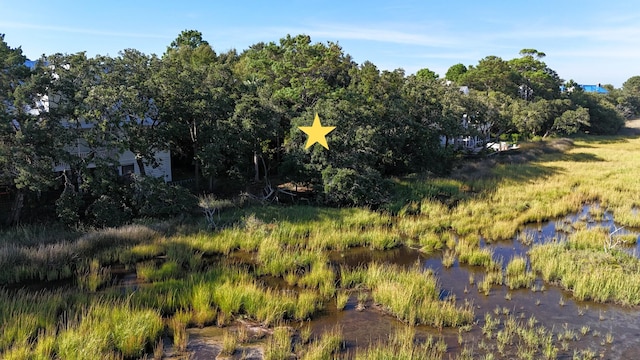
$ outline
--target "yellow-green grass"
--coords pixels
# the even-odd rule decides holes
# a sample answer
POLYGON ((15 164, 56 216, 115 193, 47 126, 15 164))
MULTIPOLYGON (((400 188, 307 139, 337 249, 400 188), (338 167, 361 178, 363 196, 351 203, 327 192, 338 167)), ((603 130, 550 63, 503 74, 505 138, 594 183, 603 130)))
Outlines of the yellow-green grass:
POLYGON ((311 265, 311 270, 307 272, 298 280, 298 284, 302 287, 309 288, 318 289, 321 295, 328 298, 333 296, 335 292, 336 275, 332 269, 328 266, 326 261, 320 261, 311 265))
POLYGON ((494 262, 492 257, 493 255, 491 249, 487 248, 481 248, 477 240, 476 241, 469 239, 460 239, 455 247, 459 262, 463 264, 468 264, 474 266, 490 267, 494 262))
POLYGON ((163 263, 159 266, 156 266, 155 262, 151 261, 140 263, 136 265, 136 273, 138 278, 145 281, 156 281, 174 278, 178 277, 181 273, 181 269, 179 264, 172 260, 170 260, 163 263))
POLYGON ((577 249, 572 247, 571 243, 551 243, 542 245, 536 245, 529 252, 532 268, 540 274, 545 281, 555 282, 572 291, 573 295, 579 300, 591 300, 599 302, 614 302, 626 305, 635 305, 640 304, 640 260, 624 252, 615 250, 606 252, 602 249, 586 248, 577 249))
POLYGON ((500 358, 524 358, 547 359, 556 359, 559 351, 553 338, 561 334, 554 334, 552 330, 538 324, 538 321, 532 316, 527 319, 523 317, 516 318, 514 315, 507 315, 502 319, 499 317, 494 317, 489 313, 486 312, 482 328, 482 332, 485 337, 482 342, 486 348, 495 348, 500 358))
MULTIPOLYGON (((31 280, 37 280, 48 281, 71 278, 77 270, 93 259, 97 260, 101 265, 118 262, 123 263, 129 263, 136 256, 130 252, 136 245, 161 241, 162 235, 149 227, 140 225, 131 225, 120 228, 111 228, 87 233, 73 240, 69 239, 71 235, 61 235, 60 241, 54 241, 50 240, 35 244, 30 240, 26 240, 20 237, 13 241, 7 241, 0 243, 0 266, 3 270, 0 274, 0 284, 15 283, 31 280)), ((23 229, 21 237, 30 232, 23 229)), ((37 234, 37 239, 41 236, 37 234)))
POLYGON ((617 222, 626 226, 637 226, 640 222, 640 215, 634 210, 640 203, 640 183, 634 180, 634 176, 640 168, 640 159, 634 155, 640 147, 640 139, 624 139, 598 143, 588 139, 574 141, 576 145, 564 153, 559 152, 546 154, 527 164, 499 164, 493 171, 494 180, 487 184, 477 197, 461 202, 452 212, 452 226, 460 234, 482 234, 491 240, 511 237, 520 225, 532 222, 539 222, 577 211, 587 202, 598 200, 613 213, 617 222), (594 161, 583 161, 584 157, 594 161))
POLYGON ((35 292, 29 292, 24 290, 12 291, 0 288, 0 353, 7 350, 15 344, 28 344, 30 339, 34 338, 43 330, 50 332, 56 330, 59 314, 67 309, 72 304, 82 304, 84 300, 79 298, 72 293, 59 291, 51 292, 47 291, 35 292))
POLYGON ((535 279, 535 274, 527 269, 526 259, 521 256, 514 256, 509 262, 506 267, 505 274, 505 282, 507 286, 511 289, 525 288, 530 287, 533 283, 535 279))
POLYGON ((474 315, 473 307, 469 304, 457 305, 453 299, 440 300, 440 287, 434 274, 430 272, 424 272, 417 266, 411 269, 404 269, 397 266, 373 263, 368 266, 365 276, 364 283, 371 291, 374 301, 383 305, 386 309, 400 320, 409 324, 425 324, 440 328, 467 324, 473 321, 474 315))
POLYGON ((343 347, 342 330, 339 326, 334 326, 334 327, 324 332, 320 338, 305 346, 303 353, 300 359, 305 360, 325 360, 337 358, 343 347))
POLYGON ((150 349, 159 337, 164 327, 162 319, 157 311, 136 309, 124 304, 98 304, 90 306, 80 320, 70 321, 65 329, 61 330, 56 340, 57 346, 57 352, 61 359, 80 359, 99 358, 117 351, 125 357, 138 357, 150 349))
MULTIPOLYGON (((337 283, 344 289, 361 288, 361 294, 369 294, 402 321, 437 326, 453 326, 473 322, 472 308, 438 298, 439 288, 433 274, 376 264, 358 269, 341 269, 339 275, 329 266, 326 251, 362 246, 374 249, 389 249, 403 244, 420 246, 426 253, 448 249, 451 257, 458 256, 460 262, 487 267, 486 288, 503 281, 503 275, 489 250, 476 246, 480 236, 489 241, 513 237, 525 223, 540 222, 581 210, 585 203, 598 201, 600 208, 613 214, 618 225, 629 227, 640 225, 640 183, 634 178, 640 168, 640 158, 634 156, 640 148, 640 139, 586 138, 575 140, 575 145, 564 152, 541 152, 525 161, 491 160, 496 167, 478 168, 480 175, 456 176, 456 180, 417 177, 401 180, 409 194, 396 212, 385 213, 362 209, 335 209, 307 206, 237 208, 224 216, 229 227, 215 231, 186 226, 170 231, 150 225, 138 225, 83 233, 55 231, 48 239, 40 229, 19 228, 0 236, 0 284, 77 277, 80 287, 87 291, 98 289, 109 280, 101 271, 111 264, 124 264, 128 266, 163 255, 171 271, 162 272, 162 265, 148 269, 148 283, 130 292, 114 289, 106 289, 92 309, 90 299, 48 295, 21 301, 46 310, 42 312, 33 309, 2 311, 1 358, 14 357, 26 354, 58 354, 75 347, 75 338, 84 321, 98 318, 98 308, 123 308, 132 313, 154 312, 145 320, 152 324, 157 315, 170 319, 185 313, 185 326, 201 326, 212 323, 225 324, 236 316, 248 317, 268 325, 307 319, 335 297, 337 283), (227 270, 207 264, 203 257, 218 254, 228 255, 236 251, 245 251, 252 260, 249 269, 227 270), (264 274, 287 278, 290 285, 296 285, 297 293, 265 287, 259 277, 264 274), (59 319, 62 313, 70 314, 62 324, 59 319), (67 345, 61 346, 56 338, 62 338, 67 345)), ((566 243, 535 246, 531 252, 532 268, 548 281, 556 282, 573 291, 577 298, 633 304, 640 304, 640 267, 635 259, 614 249, 605 252, 601 244, 608 236, 605 231, 582 226, 566 243)), ((523 280, 518 280, 523 268, 520 259, 504 271, 508 286, 525 286, 530 276, 525 267, 523 280)), ((111 342, 104 353, 139 353, 139 349, 123 343, 119 348, 111 342)), ((12 304, 13 291, 0 301, 12 304)), ((156 341, 147 338, 144 347, 147 351, 156 341)), ((620 235, 621 242, 632 240, 632 235, 620 235)), ((144 274, 144 262, 137 271, 144 274)))
POLYGON ((51 292, 32 293, 22 292, 10 294, 4 290, 0 295, 2 305, 0 311, 1 323, 0 358, 19 358, 20 353, 25 358, 53 358, 76 359, 106 358, 111 356, 138 357, 150 349, 160 336, 164 326, 162 319, 156 310, 138 308, 121 301, 111 301, 99 298, 90 301, 75 296, 71 293, 51 292))
POLYGON ((469 304, 457 305, 453 299, 440 300, 440 287, 434 274, 429 271, 425 272, 416 265, 410 269, 404 269, 398 266, 375 263, 371 263, 365 268, 348 269, 344 267, 340 269, 340 285, 345 288, 365 288, 370 290, 375 302, 382 304, 385 309, 402 321, 411 324, 426 324, 440 328, 450 326, 458 326, 467 324, 473 321, 473 307, 469 304))
POLYGON ((268 340, 264 350, 264 360, 276 360, 289 359, 292 354, 292 335, 291 330, 287 327, 281 326, 275 328, 272 335, 268 340))
POLYGON ((436 340, 430 336, 423 342, 419 342, 416 338, 414 327, 405 327, 395 331, 395 333, 389 335, 387 340, 381 339, 370 345, 367 349, 357 351, 355 359, 370 360, 370 359, 383 360, 390 359, 407 360, 430 360, 443 359, 447 349, 447 345, 443 338, 436 340))
POLYGON ((99 260, 93 259, 86 264, 79 264, 76 270, 76 277, 79 289, 94 292, 99 288, 107 284, 111 281, 111 273, 109 268, 101 267, 99 260))

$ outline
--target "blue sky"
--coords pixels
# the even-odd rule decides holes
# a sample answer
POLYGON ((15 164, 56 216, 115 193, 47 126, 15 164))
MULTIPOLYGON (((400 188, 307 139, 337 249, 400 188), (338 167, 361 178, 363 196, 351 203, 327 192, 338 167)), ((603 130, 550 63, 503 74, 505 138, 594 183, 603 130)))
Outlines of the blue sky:
POLYGON ((635 0, 625 1, 559 0, 515 1, 417 1, 406 0, 388 1, 311 0, 301 1, 179 1, 113 0, 108 2, 52 0, 9 1, 0 0, 0 33, 6 33, 5 39, 11 47, 21 46, 25 55, 33 59, 43 54, 86 52, 90 56, 101 54, 117 55, 121 49, 134 48, 146 53, 162 54, 171 41, 184 29, 198 29, 218 53, 234 48, 240 52, 254 43, 276 41, 288 34, 309 34, 314 42, 335 41, 360 64, 367 60, 386 70, 402 68, 411 73, 426 67, 443 76, 449 66, 458 63, 472 65, 485 56, 494 55, 507 59, 516 58, 521 48, 533 48, 546 53, 544 61, 564 79, 573 79, 582 84, 610 83, 618 87, 631 76, 640 75, 640 7, 635 0))

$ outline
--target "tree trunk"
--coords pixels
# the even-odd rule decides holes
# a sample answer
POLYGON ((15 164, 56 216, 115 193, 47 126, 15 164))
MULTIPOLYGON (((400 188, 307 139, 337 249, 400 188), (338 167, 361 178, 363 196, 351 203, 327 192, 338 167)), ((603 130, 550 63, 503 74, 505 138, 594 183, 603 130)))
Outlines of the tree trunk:
POLYGON ((146 176, 146 172, 143 160, 142 158, 136 157, 136 162, 138 166, 141 178, 146 176))
POLYGON ((24 193, 19 189, 14 200, 9 217, 7 219, 7 225, 11 225, 19 223, 21 211, 23 207, 24 203, 24 193))
POLYGON ((192 119, 190 126, 190 133, 192 144, 193 155, 194 165, 194 181, 195 191, 199 193, 200 187, 200 183, 199 179, 200 167, 199 161, 197 157, 198 151, 198 131, 196 119, 192 119))
POLYGON ((255 174, 254 180, 257 182, 260 181, 259 172, 259 168, 258 157, 257 152, 254 151, 253 158, 255 174))
POLYGON ((200 165, 197 159, 195 157, 194 160, 195 161, 194 168, 194 183, 195 191, 198 192, 200 188, 200 182, 199 177, 200 169, 200 165))

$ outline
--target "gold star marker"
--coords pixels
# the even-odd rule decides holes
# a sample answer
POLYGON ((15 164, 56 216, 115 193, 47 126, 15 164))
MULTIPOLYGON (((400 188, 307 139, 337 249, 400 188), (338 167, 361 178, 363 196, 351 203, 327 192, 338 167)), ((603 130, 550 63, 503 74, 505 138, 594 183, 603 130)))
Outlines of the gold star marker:
POLYGON ((329 133, 335 129, 335 126, 322 126, 319 117, 317 113, 316 113, 312 127, 306 127, 300 126, 299 129, 306 133, 309 136, 306 144, 305 149, 309 148, 309 147, 317 142, 328 150, 329 148, 325 136, 329 133))

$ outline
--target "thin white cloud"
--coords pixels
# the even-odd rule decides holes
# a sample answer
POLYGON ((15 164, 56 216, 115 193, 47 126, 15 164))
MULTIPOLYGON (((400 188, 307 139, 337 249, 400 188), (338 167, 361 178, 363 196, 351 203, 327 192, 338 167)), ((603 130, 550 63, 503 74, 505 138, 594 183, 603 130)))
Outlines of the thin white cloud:
POLYGON ((73 33, 115 37, 142 38, 171 39, 171 36, 156 34, 133 32, 121 32, 100 30, 84 28, 79 28, 63 26, 34 24, 17 22, 0 22, 0 27, 12 29, 24 29, 39 30, 55 32, 73 33))
POLYGON ((281 33, 302 33, 307 34, 313 37, 321 37, 338 40, 359 40, 397 44, 439 47, 449 47, 458 43, 458 40, 448 35, 429 35, 427 30, 399 30, 400 26, 389 24, 379 25, 375 27, 368 25, 358 26, 338 24, 321 24, 312 26, 302 26, 299 28, 270 28, 281 33))

